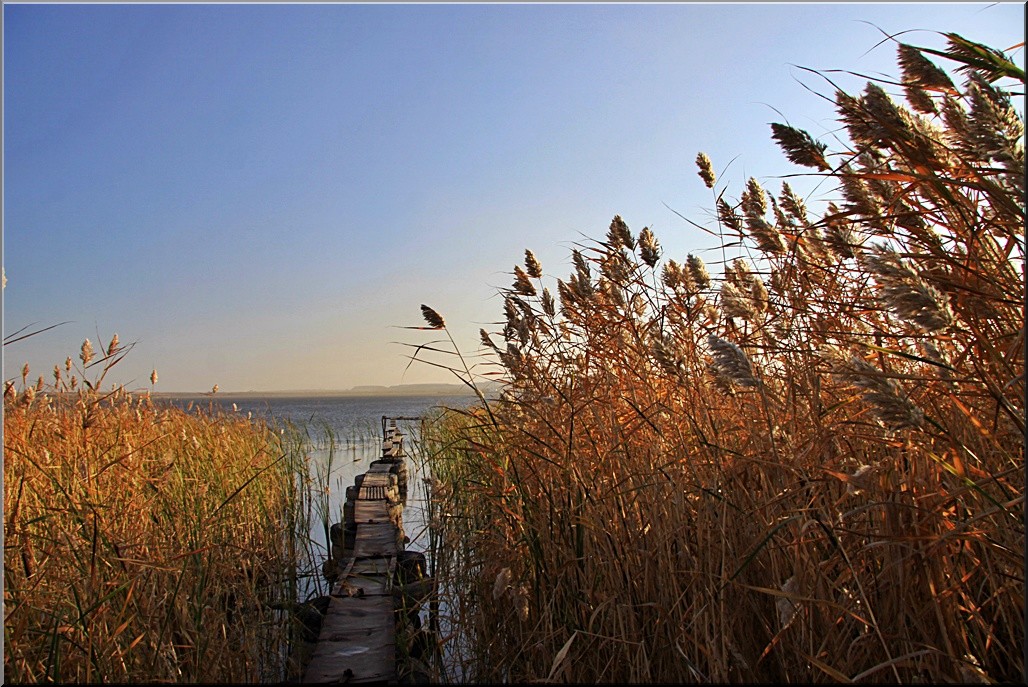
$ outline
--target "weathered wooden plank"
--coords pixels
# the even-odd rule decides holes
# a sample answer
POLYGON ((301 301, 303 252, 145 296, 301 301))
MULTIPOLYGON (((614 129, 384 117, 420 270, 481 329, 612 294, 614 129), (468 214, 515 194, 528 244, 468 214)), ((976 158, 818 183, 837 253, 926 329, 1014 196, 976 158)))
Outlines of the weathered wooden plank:
POLYGON ((398 499, 398 480, 397 476, 388 472, 369 472, 364 475, 356 500, 371 500, 398 499))
POLYGON ((388 682, 396 680, 395 651, 395 631, 392 600, 389 596, 356 596, 331 599, 312 658, 305 671, 304 682, 311 683, 345 682, 357 684, 371 682, 388 682))
POLYGON ((393 523, 385 523, 363 524, 358 526, 353 554, 354 558, 386 557, 393 556, 398 552, 400 536, 397 529, 393 523))
POLYGON ((360 577, 369 577, 377 575, 387 577, 392 574, 394 565, 389 559, 383 558, 372 558, 368 559, 355 560, 350 572, 353 576, 360 577))
POLYGON ((331 595, 335 597, 376 596, 390 595, 393 586, 388 578, 381 576, 371 576, 367 577, 351 576, 339 581, 333 588, 331 595))
POLYGON ((379 523, 389 521, 389 502, 385 500, 359 500, 354 503, 354 523, 358 525, 379 523))

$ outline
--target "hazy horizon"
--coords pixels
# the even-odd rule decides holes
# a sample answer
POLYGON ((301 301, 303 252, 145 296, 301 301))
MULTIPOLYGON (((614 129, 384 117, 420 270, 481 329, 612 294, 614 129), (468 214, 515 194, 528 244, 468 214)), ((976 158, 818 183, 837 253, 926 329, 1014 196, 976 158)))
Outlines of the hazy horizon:
MULTIPOLYGON (((587 238, 602 239, 615 213, 636 232, 651 226, 668 259, 698 253, 716 269, 718 241, 686 220, 710 227, 714 197, 696 175, 696 153, 708 153, 729 198, 737 198, 750 175, 778 189, 781 176, 805 171, 788 162, 770 137, 770 122, 787 122, 838 149, 832 94, 836 83, 851 93, 862 91, 866 77, 804 70, 848 70, 865 75, 898 75, 895 48, 883 31, 916 45, 943 48, 945 30, 1004 50, 1025 38, 1023 3, 491 4, 4 4, 3 324, 5 337, 20 329, 66 324, 3 348, 4 379, 19 381, 23 363, 50 382, 54 365, 77 359, 85 337, 100 351, 114 335, 135 347, 104 381, 144 390, 157 369, 156 392, 171 389, 263 392, 461 382, 444 370, 407 359, 419 344, 450 345, 442 333, 420 331, 422 302, 440 312, 470 365, 479 363, 479 328, 495 331, 504 311, 496 289, 509 286, 527 248, 540 259, 550 289, 570 272, 571 247, 587 238)), ((808 177, 789 180, 814 205, 832 192, 808 177)))
MULTIPOLYGON (((475 395, 468 386, 461 383, 441 383, 404 384, 387 386, 377 385, 360 385, 343 389, 318 388, 310 389, 245 390, 223 391, 219 388, 215 394, 210 390, 184 390, 170 391, 153 389, 153 395, 159 397, 189 397, 212 396, 222 397, 255 396, 307 397, 362 396, 366 397, 389 396, 424 396, 428 397, 441 396, 471 396, 475 395)), ((479 389, 484 392, 489 389, 490 385, 479 383, 479 389)))

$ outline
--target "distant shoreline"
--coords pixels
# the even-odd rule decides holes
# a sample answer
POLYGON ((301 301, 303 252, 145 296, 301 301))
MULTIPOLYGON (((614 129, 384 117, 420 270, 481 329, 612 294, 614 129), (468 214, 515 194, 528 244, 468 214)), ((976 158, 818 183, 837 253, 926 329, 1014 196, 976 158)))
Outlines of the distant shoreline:
MULTIPOLYGON (((168 399, 208 397, 227 398, 301 398, 374 397, 423 396, 427 397, 440 396, 465 397, 476 395, 467 386, 454 384, 414 384, 391 386, 362 386, 344 390, 320 390, 242 391, 218 391, 215 395, 208 391, 187 392, 183 391, 167 392, 152 391, 152 397, 168 399)), ((494 390, 487 386, 481 389, 484 394, 494 390)))

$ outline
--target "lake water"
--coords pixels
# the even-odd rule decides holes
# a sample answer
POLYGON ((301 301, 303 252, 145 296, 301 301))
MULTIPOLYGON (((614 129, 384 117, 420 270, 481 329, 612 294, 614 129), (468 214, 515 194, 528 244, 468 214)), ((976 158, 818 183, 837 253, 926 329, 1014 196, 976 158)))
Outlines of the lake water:
MULTIPOLYGON (((319 565, 327 555, 326 518, 328 526, 341 521, 346 488, 353 485, 356 476, 367 471, 372 461, 381 457, 382 433, 382 417, 411 419, 397 419, 397 428, 405 434, 404 442, 408 472, 408 492, 403 514, 404 532, 410 540, 407 550, 427 551, 428 545, 425 499, 424 470, 416 451, 420 422, 416 419, 441 407, 462 408, 476 402, 475 396, 271 396, 227 395, 164 399, 185 409, 192 403, 206 409, 210 405, 228 412, 266 420, 270 425, 281 428, 288 423, 309 435, 311 446, 311 477, 317 485, 328 488, 327 498, 320 497, 317 511, 312 517, 310 536, 319 565)), ((325 593, 324 580, 309 579, 301 598, 325 593)))

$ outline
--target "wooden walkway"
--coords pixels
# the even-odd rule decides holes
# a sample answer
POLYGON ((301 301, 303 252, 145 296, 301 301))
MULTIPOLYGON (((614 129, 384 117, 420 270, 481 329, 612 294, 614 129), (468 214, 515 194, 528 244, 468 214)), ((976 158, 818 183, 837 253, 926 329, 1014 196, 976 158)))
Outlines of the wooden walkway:
POLYGON ((387 428, 383 417, 384 438, 381 459, 374 461, 367 472, 357 477, 354 486, 348 488, 343 523, 332 525, 331 557, 338 576, 332 585, 328 607, 313 654, 304 672, 303 683, 394 684, 398 682, 396 650, 397 612, 397 560, 403 558, 405 537, 402 525, 402 509, 406 494, 406 467, 403 449, 403 434, 396 429, 395 418, 387 428))

